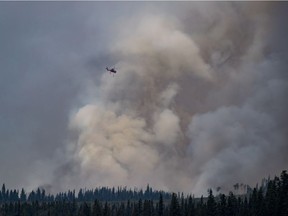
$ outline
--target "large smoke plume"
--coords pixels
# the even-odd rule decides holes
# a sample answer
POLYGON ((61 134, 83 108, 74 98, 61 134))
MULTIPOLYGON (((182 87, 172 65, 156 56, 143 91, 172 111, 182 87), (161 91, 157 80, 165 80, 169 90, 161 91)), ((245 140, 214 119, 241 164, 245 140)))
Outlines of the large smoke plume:
POLYGON ((190 192, 198 195, 206 193, 206 189, 220 186, 225 190, 237 182, 252 184, 269 174, 274 175, 287 166, 287 123, 284 119, 288 108, 285 99, 288 86, 285 66, 280 54, 274 50, 273 35, 278 33, 277 29, 273 29, 274 15, 277 5, 266 3, 199 3, 193 2, 175 5, 175 13, 156 13, 144 12, 133 18, 119 20, 115 29, 115 40, 111 42, 109 53, 112 59, 117 59, 115 66, 118 72, 114 77, 104 72, 98 84, 89 84, 89 91, 94 93, 88 103, 72 114, 70 128, 77 133, 77 138, 67 145, 67 163, 58 169, 57 182, 63 188, 79 186, 85 187, 126 185, 130 187, 144 187, 148 184, 159 189, 190 192))

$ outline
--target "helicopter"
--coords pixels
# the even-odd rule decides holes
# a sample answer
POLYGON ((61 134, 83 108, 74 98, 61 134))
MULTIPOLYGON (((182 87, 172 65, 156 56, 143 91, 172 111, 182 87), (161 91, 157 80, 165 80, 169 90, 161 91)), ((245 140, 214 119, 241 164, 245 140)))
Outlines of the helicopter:
POLYGON ((117 72, 115 69, 115 68, 108 69, 110 68, 106 67, 106 70, 110 72, 111 73, 112 73, 116 74, 117 72))

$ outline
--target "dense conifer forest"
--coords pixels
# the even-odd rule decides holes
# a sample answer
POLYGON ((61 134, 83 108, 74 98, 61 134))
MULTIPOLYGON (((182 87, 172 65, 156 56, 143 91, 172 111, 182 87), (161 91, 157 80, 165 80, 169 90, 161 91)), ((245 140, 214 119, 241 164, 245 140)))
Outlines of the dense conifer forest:
POLYGON ((20 191, 15 189, 13 190, 6 189, 4 183, 0 192, 0 216, 84 216, 288 216, 288 176, 287 171, 283 171, 280 176, 273 179, 269 179, 259 187, 251 188, 245 194, 237 195, 232 192, 228 194, 221 194, 214 195, 210 188, 206 197, 196 198, 191 195, 187 195, 163 192, 154 190, 148 185, 145 190, 133 190, 125 188, 109 188, 105 187, 88 190, 80 189, 76 195, 75 190, 54 195, 46 194, 45 190, 40 188, 27 194, 23 189, 20 191))

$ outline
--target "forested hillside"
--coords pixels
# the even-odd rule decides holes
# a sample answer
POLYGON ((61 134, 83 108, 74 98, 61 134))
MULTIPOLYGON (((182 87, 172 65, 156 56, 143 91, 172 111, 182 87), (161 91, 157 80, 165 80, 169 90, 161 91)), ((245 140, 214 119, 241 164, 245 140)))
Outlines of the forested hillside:
POLYGON ((75 191, 70 191, 54 195, 46 194, 45 189, 39 189, 28 194, 23 189, 19 192, 18 190, 8 190, 3 183, 0 198, 1 205, 0 212, 0 216, 40 216, 44 215, 71 216, 207 216, 288 216, 288 176, 287 171, 283 171, 280 176, 268 181, 265 187, 255 187, 247 193, 243 195, 236 195, 231 192, 227 195, 223 194, 213 195, 213 191, 209 188, 207 197, 195 198, 191 195, 184 197, 183 193, 178 194, 152 190, 149 184, 145 190, 132 190, 125 188, 108 188, 104 187, 91 190, 86 190, 80 189, 76 196, 75 191))

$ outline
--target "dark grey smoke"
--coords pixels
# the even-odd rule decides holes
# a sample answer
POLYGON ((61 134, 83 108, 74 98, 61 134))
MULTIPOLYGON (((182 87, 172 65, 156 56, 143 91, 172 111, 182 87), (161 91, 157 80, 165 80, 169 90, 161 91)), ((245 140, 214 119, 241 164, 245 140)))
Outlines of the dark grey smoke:
MULTIPOLYGON (((154 3, 140 3, 92 2, 94 3, 48 4, 57 16, 51 19, 51 14, 37 15, 46 17, 43 22, 39 21, 40 35, 31 41, 43 45, 51 53, 59 53, 47 63, 44 58, 37 68, 43 67, 48 72, 53 87, 44 87, 50 79, 45 78, 45 73, 39 75, 40 85, 34 85, 35 73, 28 72, 33 79, 32 89, 39 94, 39 88, 52 89, 46 95, 56 95, 53 84, 56 80, 66 86, 65 91, 57 92, 59 98, 50 102, 62 105, 49 115, 43 115, 48 103, 42 95, 27 101, 31 116, 40 122, 47 122, 45 129, 32 136, 30 132, 20 131, 29 138, 44 140, 43 144, 36 145, 40 149, 26 155, 38 155, 33 178, 38 180, 29 183, 30 188, 47 184, 52 192, 69 188, 124 185, 142 187, 148 183, 154 187, 168 190, 192 192, 198 195, 205 193, 207 188, 229 190, 235 183, 253 184, 264 176, 276 174, 287 167, 287 106, 286 97, 288 85, 287 80, 287 44, 284 38, 287 33, 284 22, 287 12, 287 3, 214 2, 154 3), (119 72, 115 77, 111 76, 102 69, 107 65, 116 67, 119 72), (55 124, 59 114, 62 118, 60 128, 56 129, 55 124), (31 108, 32 101, 42 102, 40 106, 31 108), (58 143, 48 148, 47 144, 49 137, 51 142, 58 143), (45 37, 49 29, 55 37, 45 37), (61 100, 64 92, 68 94, 67 100, 61 100), (41 151, 47 147, 50 151, 51 155, 41 151), (54 70, 50 68, 51 63, 57 63, 54 70), (71 80, 72 85, 66 82, 67 77, 71 80), (51 24, 44 28, 42 23, 51 24), (66 127, 69 123, 69 136, 66 127), (46 131, 51 132, 47 138, 46 131)), ((35 5, 31 3, 27 8, 32 11, 44 7, 40 3, 35 5)), ((2 126, 3 130, 7 134, 11 133, 11 128, 2 126)), ((4 88, 9 94, 5 100, 11 99, 11 89, 4 88)), ((6 101, 8 111, 13 106, 6 101)), ((32 173, 31 169, 26 169, 26 173, 32 173)), ((30 18, 26 25, 35 19, 30 18)))
POLYGON ((111 47, 111 54, 119 59, 116 65, 121 73, 114 79, 105 74, 102 76, 100 86, 93 87, 98 96, 91 98, 91 102, 78 111, 72 121, 72 128, 76 128, 80 133, 75 153, 81 164, 80 175, 89 176, 85 182, 112 185, 118 184, 142 186, 148 183, 161 189, 178 190, 189 190, 199 195, 209 187, 227 189, 237 181, 254 185, 262 176, 272 175, 285 168, 287 148, 287 127, 285 122, 287 104, 284 98, 287 91, 287 80, 284 76, 286 65, 272 38, 279 34, 283 29, 274 27, 275 18, 274 13, 279 6, 271 3, 188 3, 176 6, 183 14, 155 13, 145 12, 133 18, 118 22, 128 27, 117 29, 119 33, 111 47))

